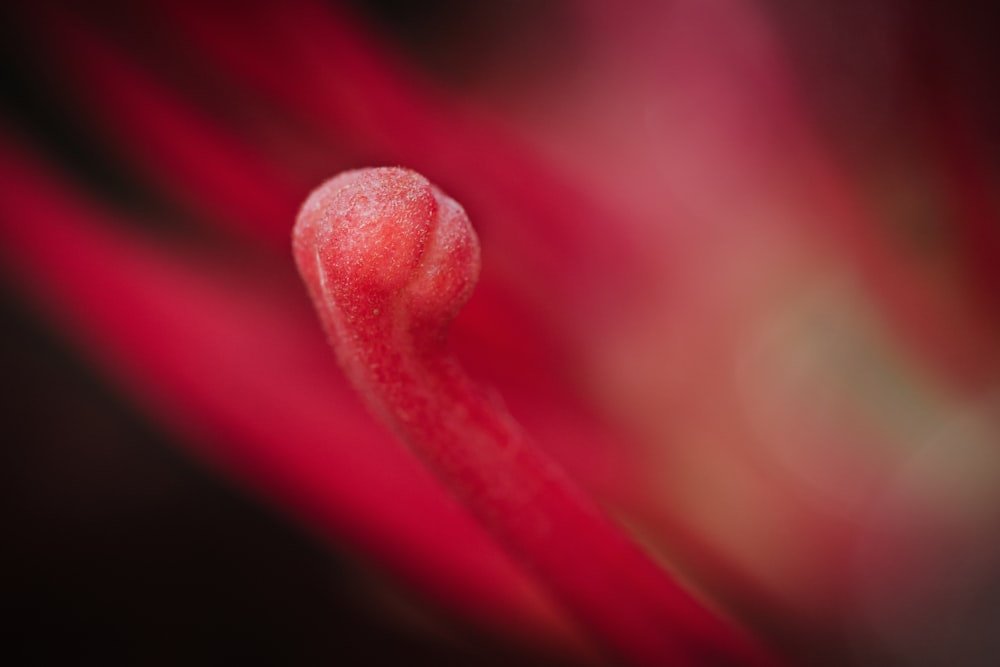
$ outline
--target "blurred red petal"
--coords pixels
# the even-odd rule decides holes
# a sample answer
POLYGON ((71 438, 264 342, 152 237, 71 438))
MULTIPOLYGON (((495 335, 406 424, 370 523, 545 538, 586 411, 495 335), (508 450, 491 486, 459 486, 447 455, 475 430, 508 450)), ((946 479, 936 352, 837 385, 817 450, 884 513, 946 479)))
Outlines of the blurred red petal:
POLYGON ((8 139, 0 153, 0 221, 5 259, 27 291, 44 304, 45 312, 107 369, 145 411, 173 428, 202 457, 295 511, 305 522, 336 541, 344 539, 445 605, 487 625, 525 635, 574 641, 569 626, 477 525, 392 436, 369 419, 341 378, 305 300, 291 280, 282 285, 259 279, 254 267, 242 271, 152 244, 115 226, 115 221, 73 195, 8 139))

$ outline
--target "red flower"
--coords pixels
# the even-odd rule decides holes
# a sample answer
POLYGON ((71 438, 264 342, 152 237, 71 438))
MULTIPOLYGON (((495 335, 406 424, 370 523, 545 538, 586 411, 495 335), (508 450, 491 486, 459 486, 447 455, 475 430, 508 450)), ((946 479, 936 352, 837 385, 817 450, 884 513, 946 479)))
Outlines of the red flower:
MULTIPOLYGON (((773 660, 851 664, 879 654, 905 664, 948 664, 960 647, 968 665, 987 657, 997 610, 981 598, 997 573, 997 317, 1000 247, 986 124, 974 115, 994 100, 979 90, 969 23, 925 9, 783 8, 747 1, 553 5, 552 14, 522 7, 521 25, 547 25, 544 40, 494 45, 503 67, 462 84, 434 85, 376 40, 346 11, 297 0, 287 3, 155 3, 151 8, 31 6, 11 12, 10 21, 62 103, 99 135, 107 157, 128 164, 191 224, 168 233, 129 225, 134 217, 172 217, 152 203, 139 213, 85 192, 6 122, 0 140, 0 237, 10 277, 143 409, 204 460, 338 543, 347 544, 436 604, 504 636, 586 661, 618 654, 638 663, 768 664, 773 660), (370 285, 409 275, 410 237, 347 238, 385 255, 351 255, 330 274, 329 220, 302 227, 297 256, 345 370, 383 421, 370 416, 338 368, 294 270, 287 246, 297 207, 314 184, 340 170, 382 164, 415 168, 434 185, 402 169, 359 177, 379 194, 349 202, 357 226, 379 205, 378 221, 435 220, 446 192, 465 207, 481 241, 482 280, 455 321, 445 355, 439 309, 453 315, 472 287, 471 242, 460 245, 469 264, 436 263, 448 275, 405 303, 370 285), (823 31, 830 24, 854 29, 842 44, 823 31), (386 423, 429 460, 433 474, 403 445, 386 423), (324 283, 331 275, 354 276, 351 286, 324 283)), ((319 197, 329 206, 355 174, 319 197)))

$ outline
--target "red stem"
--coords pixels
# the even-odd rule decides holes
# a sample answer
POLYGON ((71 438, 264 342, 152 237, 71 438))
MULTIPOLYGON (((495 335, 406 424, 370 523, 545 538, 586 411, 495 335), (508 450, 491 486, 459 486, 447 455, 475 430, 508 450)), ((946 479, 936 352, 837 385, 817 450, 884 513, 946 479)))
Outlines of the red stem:
POLYGON ((648 558, 576 488, 558 467, 534 447, 497 398, 474 385, 446 347, 447 327, 471 292, 479 271, 479 244, 462 208, 419 175, 404 169, 375 169, 343 173, 312 194, 301 211, 294 234, 295 257, 343 368, 359 392, 450 487, 496 538, 542 582, 560 603, 612 651, 638 665, 716 664, 765 665, 772 661, 735 628, 710 611, 648 558))

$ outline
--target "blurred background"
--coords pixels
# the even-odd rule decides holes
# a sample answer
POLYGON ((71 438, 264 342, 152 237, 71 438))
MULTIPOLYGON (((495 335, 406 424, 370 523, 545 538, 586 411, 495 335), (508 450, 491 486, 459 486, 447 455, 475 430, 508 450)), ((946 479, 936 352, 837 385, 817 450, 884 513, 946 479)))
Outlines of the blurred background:
MULTIPOLYGON (((351 502, 324 489, 325 480, 266 472, 303 453, 281 440, 288 414, 248 425, 265 446, 239 430, 240 411, 267 413, 268 401, 311 408, 336 364, 312 369, 314 340, 284 329, 262 304, 308 330, 312 320, 285 250, 296 207, 312 187, 343 168, 386 163, 416 167, 466 205, 483 239, 487 275, 455 337, 467 366, 501 390, 514 412, 561 463, 654 553, 798 665, 992 666, 1000 649, 1000 228, 998 197, 1000 43, 996 8, 985 2, 597 1, 407 2, 350 0, 342 3, 154 3, 143 10, 110 2, 37 4, 0 10, 0 216, 4 266, 0 310, 4 540, 0 584, 13 664, 50 664, 70 658, 113 664, 434 665, 587 664, 590 659, 545 608, 505 625, 457 592, 453 597, 400 551, 432 537, 386 538, 350 523, 351 502), (75 273, 90 248, 42 223, 73 224, 92 207, 98 211, 92 267, 119 267, 121 274, 75 273), (304 370, 280 389, 298 358, 263 360, 222 323, 279 347, 301 344, 304 370), (227 351, 258 371, 225 376, 227 351), (162 321, 139 309, 147 289, 162 321), (280 387, 242 392, 249 377, 266 384, 280 387)), ((341 441, 388 440, 375 426, 350 420, 359 406, 331 388, 341 441)))

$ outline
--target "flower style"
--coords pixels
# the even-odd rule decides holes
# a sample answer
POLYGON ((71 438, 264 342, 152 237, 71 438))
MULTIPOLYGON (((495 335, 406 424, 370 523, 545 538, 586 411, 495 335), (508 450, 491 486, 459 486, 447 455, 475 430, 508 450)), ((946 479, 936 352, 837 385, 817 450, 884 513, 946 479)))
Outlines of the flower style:
POLYGON ((83 10, 48 3, 8 10, 22 46, 111 159, 127 163, 156 193, 143 208, 101 201, 59 172, 8 118, 0 127, 0 235, 8 275, 146 413, 163 424, 198 457, 339 544, 349 544, 384 572, 446 611, 518 644, 591 665, 620 660, 636 664, 987 664, 997 611, 985 592, 998 581, 997 321, 1000 239, 985 122, 974 116, 990 102, 962 45, 942 27, 969 26, 925 7, 790 7, 762 0, 685 0, 629 6, 593 1, 520 9, 524 25, 547 25, 546 39, 496 48, 504 67, 463 84, 437 85, 381 44, 351 11, 311 0, 269 4, 155 2, 143 9, 102 2, 83 10), (288 252, 288 239, 301 202, 294 257, 337 356, 332 355, 288 252), (188 219, 178 230, 140 229, 130 221, 143 217, 188 219), (870 29, 838 44, 818 24, 870 29), (847 63, 809 62, 803 38, 847 63), (841 92, 830 82, 857 64, 841 92), (317 182, 344 172, 308 197, 317 182))

